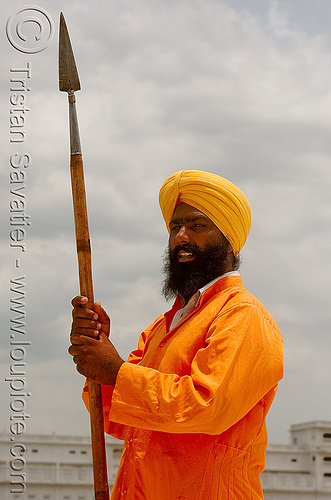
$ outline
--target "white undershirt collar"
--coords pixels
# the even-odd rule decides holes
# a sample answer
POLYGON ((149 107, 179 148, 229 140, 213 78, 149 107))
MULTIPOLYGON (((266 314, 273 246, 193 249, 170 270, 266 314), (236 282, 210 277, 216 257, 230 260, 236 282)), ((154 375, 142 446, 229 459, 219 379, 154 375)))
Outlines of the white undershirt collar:
POLYGON ((220 276, 208 283, 197 291, 190 299, 188 303, 183 307, 176 312, 171 323, 170 330, 176 326, 182 319, 196 307, 203 292, 213 285, 219 280, 226 277, 231 276, 240 276, 240 273, 237 271, 230 271, 220 276))

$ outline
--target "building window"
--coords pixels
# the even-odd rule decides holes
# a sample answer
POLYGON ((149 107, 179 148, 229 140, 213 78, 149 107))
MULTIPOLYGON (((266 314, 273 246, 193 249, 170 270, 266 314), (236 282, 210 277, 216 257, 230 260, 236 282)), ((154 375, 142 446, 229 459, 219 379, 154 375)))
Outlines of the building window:
POLYGON ((327 439, 331 439, 331 433, 325 433, 324 432, 323 437, 327 439))
POLYGON ((70 450, 69 452, 70 454, 74 454, 77 452, 74 450, 70 450))
POLYGON ((81 450, 81 454, 87 454, 87 451, 83 450, 82 452, 81 450))
POLYGON ((292 462, 297 462, 297 459, 296 458, 292 458, 291 461, 292 462))
POLYGON ((39 450, 37 449, 32 449, 32 451, 31 449, 32 453, 38 453, 39 450))
POLYGON ((331 462, 331 456, 326 456, 325 458, 324 456, 324 461, 329 462, 331 462))
POLYGON ((324 477, 331 477, 331 473, 324 473, 324 477))

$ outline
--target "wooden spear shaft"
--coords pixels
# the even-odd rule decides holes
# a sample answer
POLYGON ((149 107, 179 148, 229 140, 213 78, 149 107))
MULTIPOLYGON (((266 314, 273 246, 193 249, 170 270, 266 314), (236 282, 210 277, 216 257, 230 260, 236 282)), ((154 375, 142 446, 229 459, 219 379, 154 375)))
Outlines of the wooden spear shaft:
MULTIPOLYGON (((72 193, 76 238, 80 289, 80 293, 88 298, 87 307, 93 309, 94 297, 93 289, 91 251, 88 222, 86 197, 82 154, 75 152, 71 154, 70 165, 72 193)), ((109 490, 108 486, 104 431, 103 412, 101 386, 93 381, 88 380, 89 401, 90 409, 91 438, 92 448, 94 482, 95 500, 109 500, 109 490)), ((71 126, 71 138, 75 132, 72 129, 77 123, 74 94, 69 94, 69 118, 71 126)))
MULTIPOLYGON (((92 276, 91 250, 89 233, 84 174, 76 107, 76 102, 74 92, 80 89, 80 83, 68 32, 62 12, 60 18, 59 59, 59 90, 68 92, 69 108, 70 140, 71 157, 70 166, 73 204, 79 275, 80 293, 88 298, 87 308, 93 309, 94 300, 92 276)), ((93 381, 87 380, 89 394, 91 437, 93 465, 94 486, 95 500, 109 500, 109 489, 108 485, 102 399, 101 386, 93 381)))

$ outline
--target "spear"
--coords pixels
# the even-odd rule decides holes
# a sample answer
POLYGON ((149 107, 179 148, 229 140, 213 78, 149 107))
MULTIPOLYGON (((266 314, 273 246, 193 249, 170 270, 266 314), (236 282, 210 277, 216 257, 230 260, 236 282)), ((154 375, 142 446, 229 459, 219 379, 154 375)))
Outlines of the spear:
MULTIPOLYGON (((80 289, 80 293, 88 298, 87 307, 92 309, 94 301, 93 292, 91 254, 84 176, 82 156, 76 108, 75 91, 80 90, 80 83, 68 32, 64 17, 61 11, 60 18, 59 41, 59 90, 68 92, 69 110, 70 140, 70 148, 71 152, 70 163, 71 180, 76 239, 80 289)), ((90 408, 91 441, 92 447, 95 500, 109 500, 109 493, 107 472, 101 386, 93 381, 87 380, 88 385, 90 408)))

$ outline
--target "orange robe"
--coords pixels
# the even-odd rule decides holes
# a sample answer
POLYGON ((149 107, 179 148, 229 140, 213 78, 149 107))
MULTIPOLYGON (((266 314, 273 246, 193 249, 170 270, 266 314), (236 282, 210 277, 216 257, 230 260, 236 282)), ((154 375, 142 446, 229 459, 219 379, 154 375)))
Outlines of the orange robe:
MULTIPOLYGON (((106 432, 126 441, 112 494, 111 500, 255 500, 263 498, 260 475, 264 467, 267 438, 265 419, 283 372, 283 347, 281 335, 275 322, 263 305, 244 288, 240 276, 230 276, 219 280, 203 293, 196 308, 171 330, 167 330, 174 313, 180 306, 177 300, 172 311, 162 315, 141 335, 138 346, 120 368, 115 387, 102 386, 106 432)), ((83 397, 88 408, 88 393, 85 387, 83 397)))

